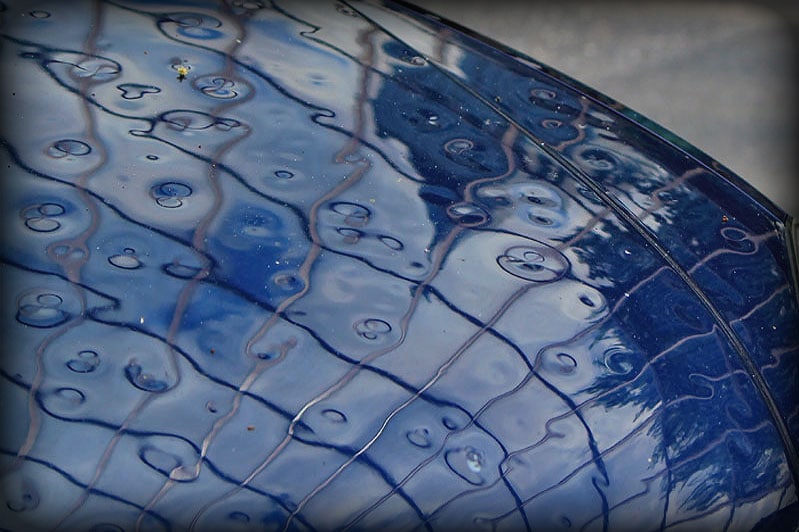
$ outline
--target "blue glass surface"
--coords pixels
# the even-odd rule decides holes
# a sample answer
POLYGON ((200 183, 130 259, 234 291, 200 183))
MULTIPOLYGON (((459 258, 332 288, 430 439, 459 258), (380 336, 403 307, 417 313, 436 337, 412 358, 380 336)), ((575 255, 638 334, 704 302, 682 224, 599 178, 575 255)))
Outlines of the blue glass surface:
POLYGON ((352 2, 122 1, 2 3, 2 254, 4 355, 0 367, 3 430, 0 436, 0 528, 11 530, 373 530, 553 530, 749 529, 797 511, 799 346, 792 220, 723 167, 617 104, 540 64, 402 4, 352 2))

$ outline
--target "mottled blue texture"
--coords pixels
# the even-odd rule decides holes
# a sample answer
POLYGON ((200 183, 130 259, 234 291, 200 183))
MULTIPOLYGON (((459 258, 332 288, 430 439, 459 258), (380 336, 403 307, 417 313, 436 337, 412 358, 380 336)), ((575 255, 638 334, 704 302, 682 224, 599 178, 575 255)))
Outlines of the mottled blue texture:
POLYGON ((790 219, 717 163, 674 146, 630 111, 531 60, 481 41, 399 4, 234 1, 202 2, 6 2, 2 15, 3 156, 2 326, 7 342, 0 372, 4 429, 0 438, 0 521, 4 529, 123 530, 533 529, 556 530, 747 529, 797 503, 797 298, 788 252, 790 219))

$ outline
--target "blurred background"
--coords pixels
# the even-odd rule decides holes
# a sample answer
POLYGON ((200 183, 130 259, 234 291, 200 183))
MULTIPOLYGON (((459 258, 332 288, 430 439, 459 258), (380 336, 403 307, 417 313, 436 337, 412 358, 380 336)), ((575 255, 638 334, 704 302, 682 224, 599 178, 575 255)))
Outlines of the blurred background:
POLYGON ((691 143, 739 175, 792 215, 799 218, 799 195, 797 105, 797 24, 799 20, 799 2, 788 3, 707 1, 697 2, 663 1, 622 2, 577 0, 552 2, 511 0, 410 0, 417 5, 515 49, 574 78, 637 111, 691 143))

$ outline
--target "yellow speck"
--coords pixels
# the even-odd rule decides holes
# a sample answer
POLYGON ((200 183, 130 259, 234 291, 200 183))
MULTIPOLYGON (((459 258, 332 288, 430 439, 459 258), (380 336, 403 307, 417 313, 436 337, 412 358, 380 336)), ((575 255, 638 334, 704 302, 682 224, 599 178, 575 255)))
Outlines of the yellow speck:
POLYGON ((179 76, 184 77, 187 75, 189 70, 187 66, 180 65, 176 67, 176 70, 179 76))

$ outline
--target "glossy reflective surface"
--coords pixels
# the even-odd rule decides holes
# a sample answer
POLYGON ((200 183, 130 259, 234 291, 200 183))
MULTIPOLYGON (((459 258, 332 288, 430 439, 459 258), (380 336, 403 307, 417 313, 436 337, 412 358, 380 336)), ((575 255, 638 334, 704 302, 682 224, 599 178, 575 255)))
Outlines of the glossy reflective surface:
POLYGON ((790 270, 785 216, 715 163, 676 148, 634 121, 635 115, 523 58, 515 57, 397 4, 232 1, 225 4, 132 2, 4 4, 3 19, 3 227, 3 325, 10 347, 1 367, 4 429, 1 442, 4 527, 107 530, 366 529, 747 529, 796 503, 797 378, 796 289, 790 270))

